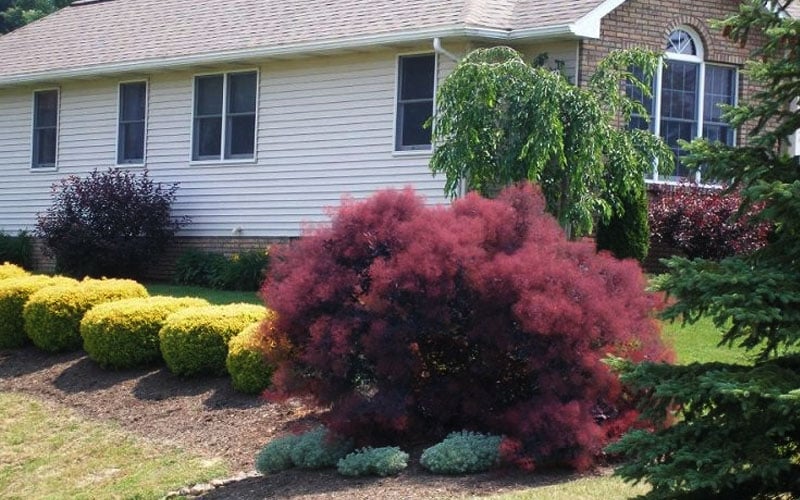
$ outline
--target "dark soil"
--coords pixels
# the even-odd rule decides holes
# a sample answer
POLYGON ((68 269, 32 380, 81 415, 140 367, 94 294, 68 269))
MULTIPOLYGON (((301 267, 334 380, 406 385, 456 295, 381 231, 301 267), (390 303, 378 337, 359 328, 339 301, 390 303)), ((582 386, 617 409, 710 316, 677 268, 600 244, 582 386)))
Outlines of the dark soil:
MULTIPOLYGON (((183 379, 175 376, 164 367, 116 372, 103 370, 82 353, 50 354, 30 347, 16 350, 0 351, 0 391, 23 393, 70 407, 88 419, 116 423, 129 432, 162 443, 168 443, 202 456, 224 458, 233 472, 253 470, 253 455, 273 437, 313 422, 317 412, 299 401, 277 404, 234 392, 227 377, 183 379)), ((526 474, 504 471, 461 477, 441 477, 427 474, 414 462, 406 472, 396 477, 355 479, 345 478, 332 471, 290 471, 240 481, 215 490, 205 498, 231 498, 242 499, 279 498, 327 499, 332 498, 391 500, 395 499, 461 497, 493 494, 572 480, 576 476, 565 473, 546 473, 526 474)))

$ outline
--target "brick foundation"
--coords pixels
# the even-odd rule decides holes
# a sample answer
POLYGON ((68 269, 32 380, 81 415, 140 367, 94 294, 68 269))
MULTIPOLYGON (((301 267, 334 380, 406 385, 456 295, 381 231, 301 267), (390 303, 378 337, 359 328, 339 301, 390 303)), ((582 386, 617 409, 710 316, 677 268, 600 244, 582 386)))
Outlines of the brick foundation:
POLYGON ((178 237, 166 250, 160 259, 151 265, 146 278, 158 281, 171 281, 176 263, 179 257, 185 252, 192 249, 221 253, 227 256, 254 250, 260 251, 265 250, 273 244, 286 242, 290 238, 260 237, 178 237))
MULTIPOLYGON (((175 265, 179 257, 188 250, 195 249, 212 252, 218 252, 228 256, 238 253, 254 250, 264 250, 272 244, 286 242, 290 238, 248 237, 178 237, 165 251, 159 259, 150 265, 146 275, 147 280, 167 282, 172 280, 175 265)), ((55 260, 47 254, 42 240, 34 239, 34 269, 38 272, 53 273, 55 269, 55 260)))

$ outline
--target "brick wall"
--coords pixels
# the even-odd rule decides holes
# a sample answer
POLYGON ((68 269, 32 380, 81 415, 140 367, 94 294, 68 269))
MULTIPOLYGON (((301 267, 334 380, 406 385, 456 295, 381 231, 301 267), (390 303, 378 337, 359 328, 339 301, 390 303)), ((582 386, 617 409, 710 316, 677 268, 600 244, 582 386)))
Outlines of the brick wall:
MULTIPOLYGON (((221 253, 227 256, 251 250, 264 250, 269 246, 276 243, 285 242, 289 238, 245 237, 179 237, 170 245, 159 259, 150 265, 146 277, 151 280, 158 281, 171 281, 176 261, 185 251, 192 249, 221 253)), ((34 239, 34 269, 39 272, 53 273, 55 267, 55 262, 44 250, 44 246, 40 240, 34 239)))
POLYGON ((239 253, 254 250, 261 251, 266 249, 273 244, 287 241, 289 238, 243 237, 182 237, 176 239, 166 250, 160 259, 151 266, 147 274, 147 278, 158 281, 171 281, 175 264, 180 256, 189 249, 196 249, 209 252, 217 252, 229 256, 239 253))
MULTIPOLYGON (((601 38, 597 40, 585 40, 580 43, 581 59, 579 73, 580 84, 584 85, 595 71, 599 61, 612 50, 638 47, 660 52, 665 50, 668 35, 677 27, 688 26, 700 36, 704 49, 706 61, 710 62, 742 66, 755 45, 760 41, 755 37, 744 47, 725 38, 720 31, 710 27, 709 20, 724 19, 737 11, 740 1, 733 0, 628 0, 604 18, 601 25, 601 38)), ((738 94, 740 103, 753 93, 756 88, 748 78, 740 73, 738 94)), ((740 133, 739 138, 744 137, 745 133, 740 133)))

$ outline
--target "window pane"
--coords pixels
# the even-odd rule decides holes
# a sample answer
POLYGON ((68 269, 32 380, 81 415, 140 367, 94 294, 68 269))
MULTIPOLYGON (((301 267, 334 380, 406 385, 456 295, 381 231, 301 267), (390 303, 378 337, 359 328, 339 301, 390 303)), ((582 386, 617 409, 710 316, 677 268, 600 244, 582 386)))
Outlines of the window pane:
POLYGON ((695 121, 697 117, 697 88, 699 68, 699 64, 676 61, 669 61, 662 72, 662 117, 676 118, 695 121))
POLYGON ((431 130, 423 127, 423 124, 431 117, 433 109, 432 101, 427 102, 411 103, 401 104, 398 110, 398 115, 400 134, 399 147, 417 146, 426 146, 431 144, 431 130))
POLYGON ((435 60, 434 55, 424 55, 422 56, 409 56, 401 57, 400 61, 401 87, 399 96, 401 100, 418 99, 433 99, 435 60))
POLYGON ((196 82, 195 110, 197 115, 201 116, 206 115, 222 115, 223 89, 223 75, 217 75, 218 76, 197 77, 196 82))
POLYGON ((256 86, 257 80, 255 71, 252 73, 235 73, 229 75, 228 100, 228 111, 231 113, 251 113, 255 112, 256 106, 256 86))
POLYGON ((56 128, 36 129, 34 136, 34 167, 51 166, 55 166, 56 148, 56 128))
POLYGON ((57 89, 49 91, 41 91, 35 93, 35 127, 54 127, 57 125, 58 93, 57 89))
POLYGON ((120 119, 124 121, 136 121, 145 119, 146 98, 146 82, 137 82, 135 83, 129 83, 121 84, 120 89, 121 104, 120 119))
POLYGON ((219 159, 221 150, 221 137, 222 119, 218 117, 213 118, 197 118, 195 121, 195 129, 194 133, 195 149, 194 159, 213 158, 219 159))
POLYGON ((666 48, 667 52, 689 55, 697 55, 697 51, 696 46, 692 37, 689 33, 683 30, 675 30, 670 34, 666 48))
POLYGON ((236 116, 228 117, 227 128, 227 158, 236 157, 252 157, 254 152, 255 124, 255 115, 247 115, 243 116, 236 116))
POLYGON ((144 122, 134 122, 130 123, 121 124, 121 130, 120 147, 121 147, 119 163, 128 163, 141 162, 144 158, 144 122))
POLYGON ((707 65, 704 97, 704 119, 703 136, 712 141, 719 141, 729 145, 733 145, 733 130, 725 124, 722 118, 723 113, 721 105, 726 104, 730 105, 734 104, 736 75, 734 68, 707 65))
POLYGON ((676 156, 676 167, 672 176, 680 178, 688 178, 689 172, 685 165, 679 159, 684 155, 684 151, 679 147, 678 142, 679 139, 690 141, 697 136, 696 123, 687 121, 671 120, 661 120, 661 134, 668 146, 672 149, 676 156))

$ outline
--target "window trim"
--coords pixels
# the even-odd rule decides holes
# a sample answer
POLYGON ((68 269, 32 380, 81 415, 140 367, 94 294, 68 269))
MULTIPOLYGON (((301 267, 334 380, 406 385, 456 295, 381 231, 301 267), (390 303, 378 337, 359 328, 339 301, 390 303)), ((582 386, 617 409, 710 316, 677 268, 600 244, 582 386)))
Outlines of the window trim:
POLYGON ((34 88, 31 94, 31 105, 30 146, 30 158, 29 169, 33 172, 53 172, 58 170, 60 142, 60 129, 61 111, 62 103, 60 86, 34 88), (42 92, 47 92, 50 91, 56 91, 57 100, 56 107, 56 131, 55 146, 54 165, 38 166, 34 165, 35 154, 36 114, 36 94, 42 92))
POLYGON ((258 162, 258 145, 261 83, 261 74, 260 67, 256 67, 230 70, 200 72, 192 74, 191 83, 192 90, 191 105, 190 135, 189 148, 189 166, 195 166, 229 164, 254 164, 258 162), (227 126, 228 80, 228 75, 239 73, 255 73, 256 79, 253 155, 245 158, 225 158, 227 126), (197 87, 196 82, 198 77, 211 76, 218 76, 223 75, 223 88, 221 136, 220 154, 218 159, 210 158, 194 158, 194 151, 197 87))
POLYGON ((117 87, 117 116, 116 120, 117 128, 115 147, 115 166, 122 168, 142 168, 146 166, 147 162, 148 129, 149 123, 150 91, 150 83, 148 78, 138 78, 140 79, 124 80, 119 81, 117 87), (133 83, 145 83, 145 99, 144 122, 143 147, 142 161, 138 163, 128 162, 120 162, 120 145, 122 106, 122 85, 133 83))
POLYGON ((432 142, 427 148, 422 147, 403 149, 398 149, 398 138, 399 128, 398 119, 400 99, 400 86, 401 82, 400 65, 401 57, 429 55, 433 55, 434 59, 433 91, 432 106, 432 115, 434 118, 432 126, 432 133, 435 126, 435 118, 437 109, 436 96, 439 84, 439 65, 440 61, 438 52, 429 50, 418 50, 420 51, 404 52, 395 54, 395 58, 394 65, 395 69, 393 111, 392 156, 429 156, 433 154, 434 146, 432 142))
MULTIPOLYGON (((740 69, 737 65, 707 61, 705 48, 697 31, 688 26, 681 25, 672 29, 669 34, 681 30, 689 34, 693 40, 697 54, 691 55, 672 53, 664 49, 654 78, 653 107, 650 119, 650 129, 654 135, 661 137, 662 82, 664 65, 664 60, 672 60, 699 64, 698 72, 697 97, 695 113, 695 121, 697 129, 694 139, 703 137, 705 90, 706 69, 707 65, 729 68, 734 70, 733 94, 733 105, 737 105, 739 101, 740 69)), ((668 178, 660 178, 657 165, 653 165, 652 178, 646 178, 647 183, 672 184, 681 182, 668 178)), ((700 171, 696 171, 694 182, 703 185, 700 171)), ((738 131, 733 128, 733 141, 735 145, 738 141, 738 131)))

